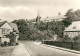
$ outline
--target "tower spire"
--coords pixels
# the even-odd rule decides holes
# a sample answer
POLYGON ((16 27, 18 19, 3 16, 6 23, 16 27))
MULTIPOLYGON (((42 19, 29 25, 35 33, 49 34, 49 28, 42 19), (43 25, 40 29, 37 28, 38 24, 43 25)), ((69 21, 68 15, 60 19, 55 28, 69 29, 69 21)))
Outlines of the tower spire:
POLYGON ((58 14, 59 15, 61 15, 60 11, 58 14))
POLYGON ((40 18, 39 10, 38 12, 36 20, 36 23, 39 24, 40 22, 41 16, 40 18))
POLYGON ((39 10, 38 11, 37 17, 40 17, 39 10))

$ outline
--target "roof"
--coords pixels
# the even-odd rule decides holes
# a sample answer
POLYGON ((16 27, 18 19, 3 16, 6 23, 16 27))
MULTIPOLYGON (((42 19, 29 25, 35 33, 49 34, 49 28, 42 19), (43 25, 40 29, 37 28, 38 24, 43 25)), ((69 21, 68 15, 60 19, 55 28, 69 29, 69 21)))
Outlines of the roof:
MULTIPOLYGON (((8 23, 18 34, 19 32, 17 26, 15 23, 8 23)), ((3 21, 5 22, 0 22, 0 27, 6 23, 8 21, 3 21)))
MULTIPOLYGON (((67 18, 63 15, 60 15, 51 17, 41 18, 40 21, 49 21, 58 20, 56 21, 60 20, 59 21, 63 20, 63 18, 67 18)), ((36 18, 32 19, 29 21, 33 22, 36 22, 36 18)))
POLYGON ((41 19, 41 21, 45 21, 52 20, 57 20, 65 18, 67 18, 63 15, 59 15, 57 16, 49 17, 41 19))
POLYGON ((80 21, 74 21, 76 22, 71 22, 73 23, 64 30, 65 31, 80 31, 80 21))
POLYGON ((9 23, 10 26, 18 33, 19 33, 17 25, 14 23, 9 23))
POLYGON ((28 21, 35 22, 36 22, 36 18, 32 19, 28 21))
POLYGON ((0 27, 6 23, 8 21, 3 21, 5 22, 0 22, 0 27))

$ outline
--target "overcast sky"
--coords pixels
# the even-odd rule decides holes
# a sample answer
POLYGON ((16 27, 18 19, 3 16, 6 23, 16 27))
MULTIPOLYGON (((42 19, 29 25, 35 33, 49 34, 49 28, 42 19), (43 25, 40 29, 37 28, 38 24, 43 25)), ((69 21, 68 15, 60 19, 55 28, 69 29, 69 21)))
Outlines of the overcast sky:
POLYGON ((68 9, 72 8, 75 9, 80 9, 80 0, 0 0, 0 17, 2 20, 6 20, 11 21, 15 19, 22 19, 20 18, 28 19, 32 19, 36 17, 39 10, 39 12, 42 18, 49 16, 52 17, 50 16, 55 16, 59 13, 57 12, 61 12, 62 15, 64 15, 68 9))

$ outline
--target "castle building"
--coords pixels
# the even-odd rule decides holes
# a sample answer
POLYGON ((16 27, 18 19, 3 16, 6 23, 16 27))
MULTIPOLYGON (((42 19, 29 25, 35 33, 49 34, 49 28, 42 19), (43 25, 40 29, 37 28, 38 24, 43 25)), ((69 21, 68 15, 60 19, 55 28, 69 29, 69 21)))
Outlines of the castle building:
POLYGON ((80 35, 80 21, 74 21, 76 22, 71 22, 73 23, 69 25, 64 31, 64 35, 68 35, 69 37, 73 38, 80 35))

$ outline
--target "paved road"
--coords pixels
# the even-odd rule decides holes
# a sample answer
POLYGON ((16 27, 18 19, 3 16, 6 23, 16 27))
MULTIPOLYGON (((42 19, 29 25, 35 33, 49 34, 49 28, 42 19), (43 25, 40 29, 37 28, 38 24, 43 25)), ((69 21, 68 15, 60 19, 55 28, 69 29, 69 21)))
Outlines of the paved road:
POLYGON ((60 50, 53 48, 48 47, 41 45, 35 44, 34 42, 30 42, 24 41, 20 43, 26 44, 25 45, 26 49, 27 49, 31 56, 80 56, 79 54, 75 54, 70 52, 60 50))

